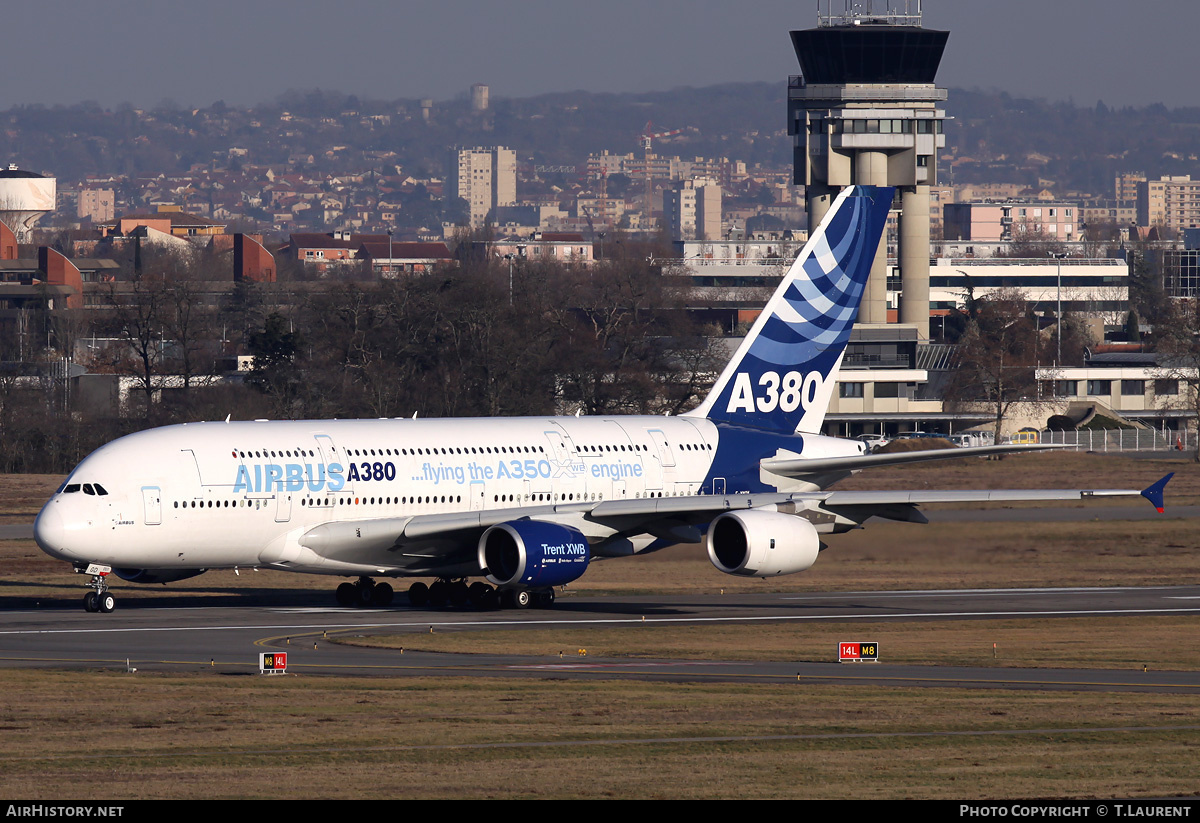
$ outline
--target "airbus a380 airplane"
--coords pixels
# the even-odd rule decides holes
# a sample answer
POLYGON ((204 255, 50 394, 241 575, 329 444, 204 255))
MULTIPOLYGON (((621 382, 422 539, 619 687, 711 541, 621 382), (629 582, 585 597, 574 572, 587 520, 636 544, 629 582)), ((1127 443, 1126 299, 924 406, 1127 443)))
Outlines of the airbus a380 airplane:
MULTIPOLYGON (((1005 446, 887 455, 867 455, 863 444, 818 434, 892 199, 892 188, 854 187, 841 193, 702 404, 683 417, 573 417, 408 420, 207 422, 166 427, 122 437, 87 456, 41 511, 34 528, 41 549, 92 576, 84 607, 106 613, 116 605, 106 575, 144 583, 177 581, 209 570, 251 567, 358 578, 337 587, 339 603, 387 605, 394 590, 373 578, 432 577, 438 582, 409 587, 411 603, 529 606, 553 603, 554 587, 578 580, 593 559, 626 556, 672 544, 705 542, 712 564, 728 575, 767 577, 807 570, 824 547, 818 535, 855 529, 871 516, 925 522, 917 504, 950 501, 1045 500, 1140 494, 1131 490, 911 492, 840 492, 823 490, 856 470, 877 465, 1021 449, 1005 446)), ((1144 492, 1161 511, 1164 479, 1144 492)))

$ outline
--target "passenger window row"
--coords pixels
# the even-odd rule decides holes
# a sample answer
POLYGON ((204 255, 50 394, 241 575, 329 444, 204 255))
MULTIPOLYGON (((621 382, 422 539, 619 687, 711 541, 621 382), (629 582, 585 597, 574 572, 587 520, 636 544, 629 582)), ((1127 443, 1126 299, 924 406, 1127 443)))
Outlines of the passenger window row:
MULTIPOLYGON (((544 448, 540 446, 490 446, 488 447, 445 447, 421 448, 345 449, 346 455, 354 457, 381 456, 415 456, 463 454, 499 454, 544 453, 544 448)), ((315 451, 302 449, 288 450, 272 450, 264 449, 248 451, 233 449, 232 453, 233 457, 243 459, 249 458, 316 457, 315 451)))
MULTIPOLYGON (((618 446, 610 445, 603 446, 576 446, 576 452, 586 452, 591 453, 625 451, 633 451, 644 452, 649 451, 649 447, 644 445, 632 445, 627 447, 623 445, 618 446)), ((683 444, 680 448, 693 451, 712 450, 712 444, 683 444)))
MULTIPOLYGON (((412 504, 461 503, 461 496, 444 496, 433 496, 413 497, 410 501, 407 496, 403 497, 387 497, 337 498, 337 505, 405 505, 412 504)), ((328 498, 301 498, 301 507, 332 506, 333 502, 328 498)))

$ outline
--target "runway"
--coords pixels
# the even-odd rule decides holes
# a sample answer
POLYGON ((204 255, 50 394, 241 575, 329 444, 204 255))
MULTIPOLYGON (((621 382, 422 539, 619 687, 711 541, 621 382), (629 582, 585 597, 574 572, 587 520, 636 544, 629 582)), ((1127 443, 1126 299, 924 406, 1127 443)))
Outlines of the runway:
POLYGON ((366 610, 319 606, 311 596, 303 606, 254 605, 254 592, 244 592, 241 605, 201 606, 194 599, 126 600, 112 615, 87 614, 75 605, 41 610, 0 610, 0 666, 29 668, 110 669, 181 672, 213 670, 228 674, 256 673, 258 653, 287 651, 289 673, 303 675, 410 676, 471 676, 574 679, 603 678, 680 681, 865 683, 898 686, 1182 692, 1200 692, 1200 672, 990 668, 839 663, 826 660, 729 661, 598 659, 578 656, 573 648, 562 657, 447 654, 353 647, 333 642, 342 635, 423 634, 492 629, 617 628, 638 626, 775 623, 803 627, 814 622, 979 620, 1200 614, 1200 586, 910 591, 669 597, 562 597, 552 610, 474 612, 413 610, 405 606, 366 610))

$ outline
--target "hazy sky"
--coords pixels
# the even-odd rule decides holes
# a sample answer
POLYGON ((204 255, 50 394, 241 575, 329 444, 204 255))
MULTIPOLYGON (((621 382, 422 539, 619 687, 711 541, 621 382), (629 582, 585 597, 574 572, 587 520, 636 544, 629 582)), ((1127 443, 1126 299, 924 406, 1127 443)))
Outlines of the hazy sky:
MULTIPOLYGON (((183 105, 250 104, 271 100, 288 89, 334 89, 370 98, 455 97, 476 81, 490 84, 493 96, 525 96, 554 91, 648 91, 735 81, 780 81, 798 70, 787 31, 815 26, 816 0, 753 0, 747 4, 706 0, 521 0, 506 3, 452 0, 217 0, 181 5, 160 0, 109 0, 87 3, 46 0, 18 4, 6 2, 2 20, 6 81, 0 88, 0 109, 23 103, 69 104, 91 99, 109 107, 125 101, 144 107, 170 98, 183 105)), ((1200 2, 1190 0, 924 0, 924 26, 952 31, 937 82, 943 86, 996 88, 1016 94, 1112 105, 1200 106, 1195 43, 1200 24, 1200 2)))

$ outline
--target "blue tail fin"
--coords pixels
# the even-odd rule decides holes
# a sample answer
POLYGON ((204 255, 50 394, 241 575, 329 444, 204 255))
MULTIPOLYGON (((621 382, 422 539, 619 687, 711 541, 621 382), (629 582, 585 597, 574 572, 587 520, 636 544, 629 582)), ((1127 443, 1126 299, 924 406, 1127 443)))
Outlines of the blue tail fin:
POLYGON ((702 404, 689 415, 776 431, 819 432, 832 392, 836 372, 855 319, 894 194, 893 188, 858 186, 842 190, 702 404))

